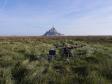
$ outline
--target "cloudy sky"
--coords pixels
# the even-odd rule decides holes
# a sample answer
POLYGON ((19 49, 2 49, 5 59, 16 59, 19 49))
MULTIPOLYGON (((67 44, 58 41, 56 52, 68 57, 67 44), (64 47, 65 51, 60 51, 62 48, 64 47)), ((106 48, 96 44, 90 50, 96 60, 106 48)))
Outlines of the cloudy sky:
POLYGON ((54 25, 58 31, 66 35, 112 35, 112 0, 0 0, 0 35, 42 35, 44 32, 48 30, 54 25))

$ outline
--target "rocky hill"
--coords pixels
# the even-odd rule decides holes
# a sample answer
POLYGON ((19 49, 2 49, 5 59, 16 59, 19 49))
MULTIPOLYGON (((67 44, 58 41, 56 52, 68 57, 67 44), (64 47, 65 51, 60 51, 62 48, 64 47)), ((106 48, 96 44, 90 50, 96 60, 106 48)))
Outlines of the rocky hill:
POLYGON ((42 36, 61 36, 64 35, 58 32, 57 31, 53 26, 49 31, 48 31, 42 36))

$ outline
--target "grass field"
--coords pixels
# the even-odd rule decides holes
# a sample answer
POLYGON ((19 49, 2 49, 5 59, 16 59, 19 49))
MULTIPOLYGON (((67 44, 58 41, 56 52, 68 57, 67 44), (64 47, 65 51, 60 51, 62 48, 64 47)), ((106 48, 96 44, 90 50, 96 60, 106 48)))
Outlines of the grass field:
POLYGON ((83 36, 75 37, 72 36, 68 37, 0 37, 0 84, 111 84, 112 82, 112 36, 89 36, 85 37, 83 36), (47 59, 49 49, 53 47, 54 46, 63 47, 65 43, 66 44, 75 45, 76 43, 79 45, 84 45, 86 46, 80 48, 74 49, 71 51, 73 56, 69 58, 65 58, 61 55, 60 48, 57 48, 57 55, 55 59, 51 62, 49 63, 47 59))

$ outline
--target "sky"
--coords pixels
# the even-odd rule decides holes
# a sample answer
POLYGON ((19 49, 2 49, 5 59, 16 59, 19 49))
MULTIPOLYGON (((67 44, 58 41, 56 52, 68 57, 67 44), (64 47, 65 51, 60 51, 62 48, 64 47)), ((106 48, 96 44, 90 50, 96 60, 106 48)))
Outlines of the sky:
POLYGON ((0 0, 0 35, 29 35, 27 36, 32 35, 41 35, 43 34, 53 26, 60 32, 63 34, 68 35, 112 35, 112 0, 0 0))

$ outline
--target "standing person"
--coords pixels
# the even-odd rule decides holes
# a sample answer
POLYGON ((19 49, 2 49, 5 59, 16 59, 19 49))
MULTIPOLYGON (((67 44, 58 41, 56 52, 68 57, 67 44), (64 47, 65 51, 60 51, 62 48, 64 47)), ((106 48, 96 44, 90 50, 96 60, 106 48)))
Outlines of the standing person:
POLYGON ((56 55, 56 51, 55 48, 53 48, 49 50, 48 60, 49 62, 54 59, 56 55))
POLYGON ((67 45, 66 45, 62 48, 62 52, 64 53, 62 53, 64 57, 71 57, 72 56, 71 49, 73 49, 73 48, 67 45))

